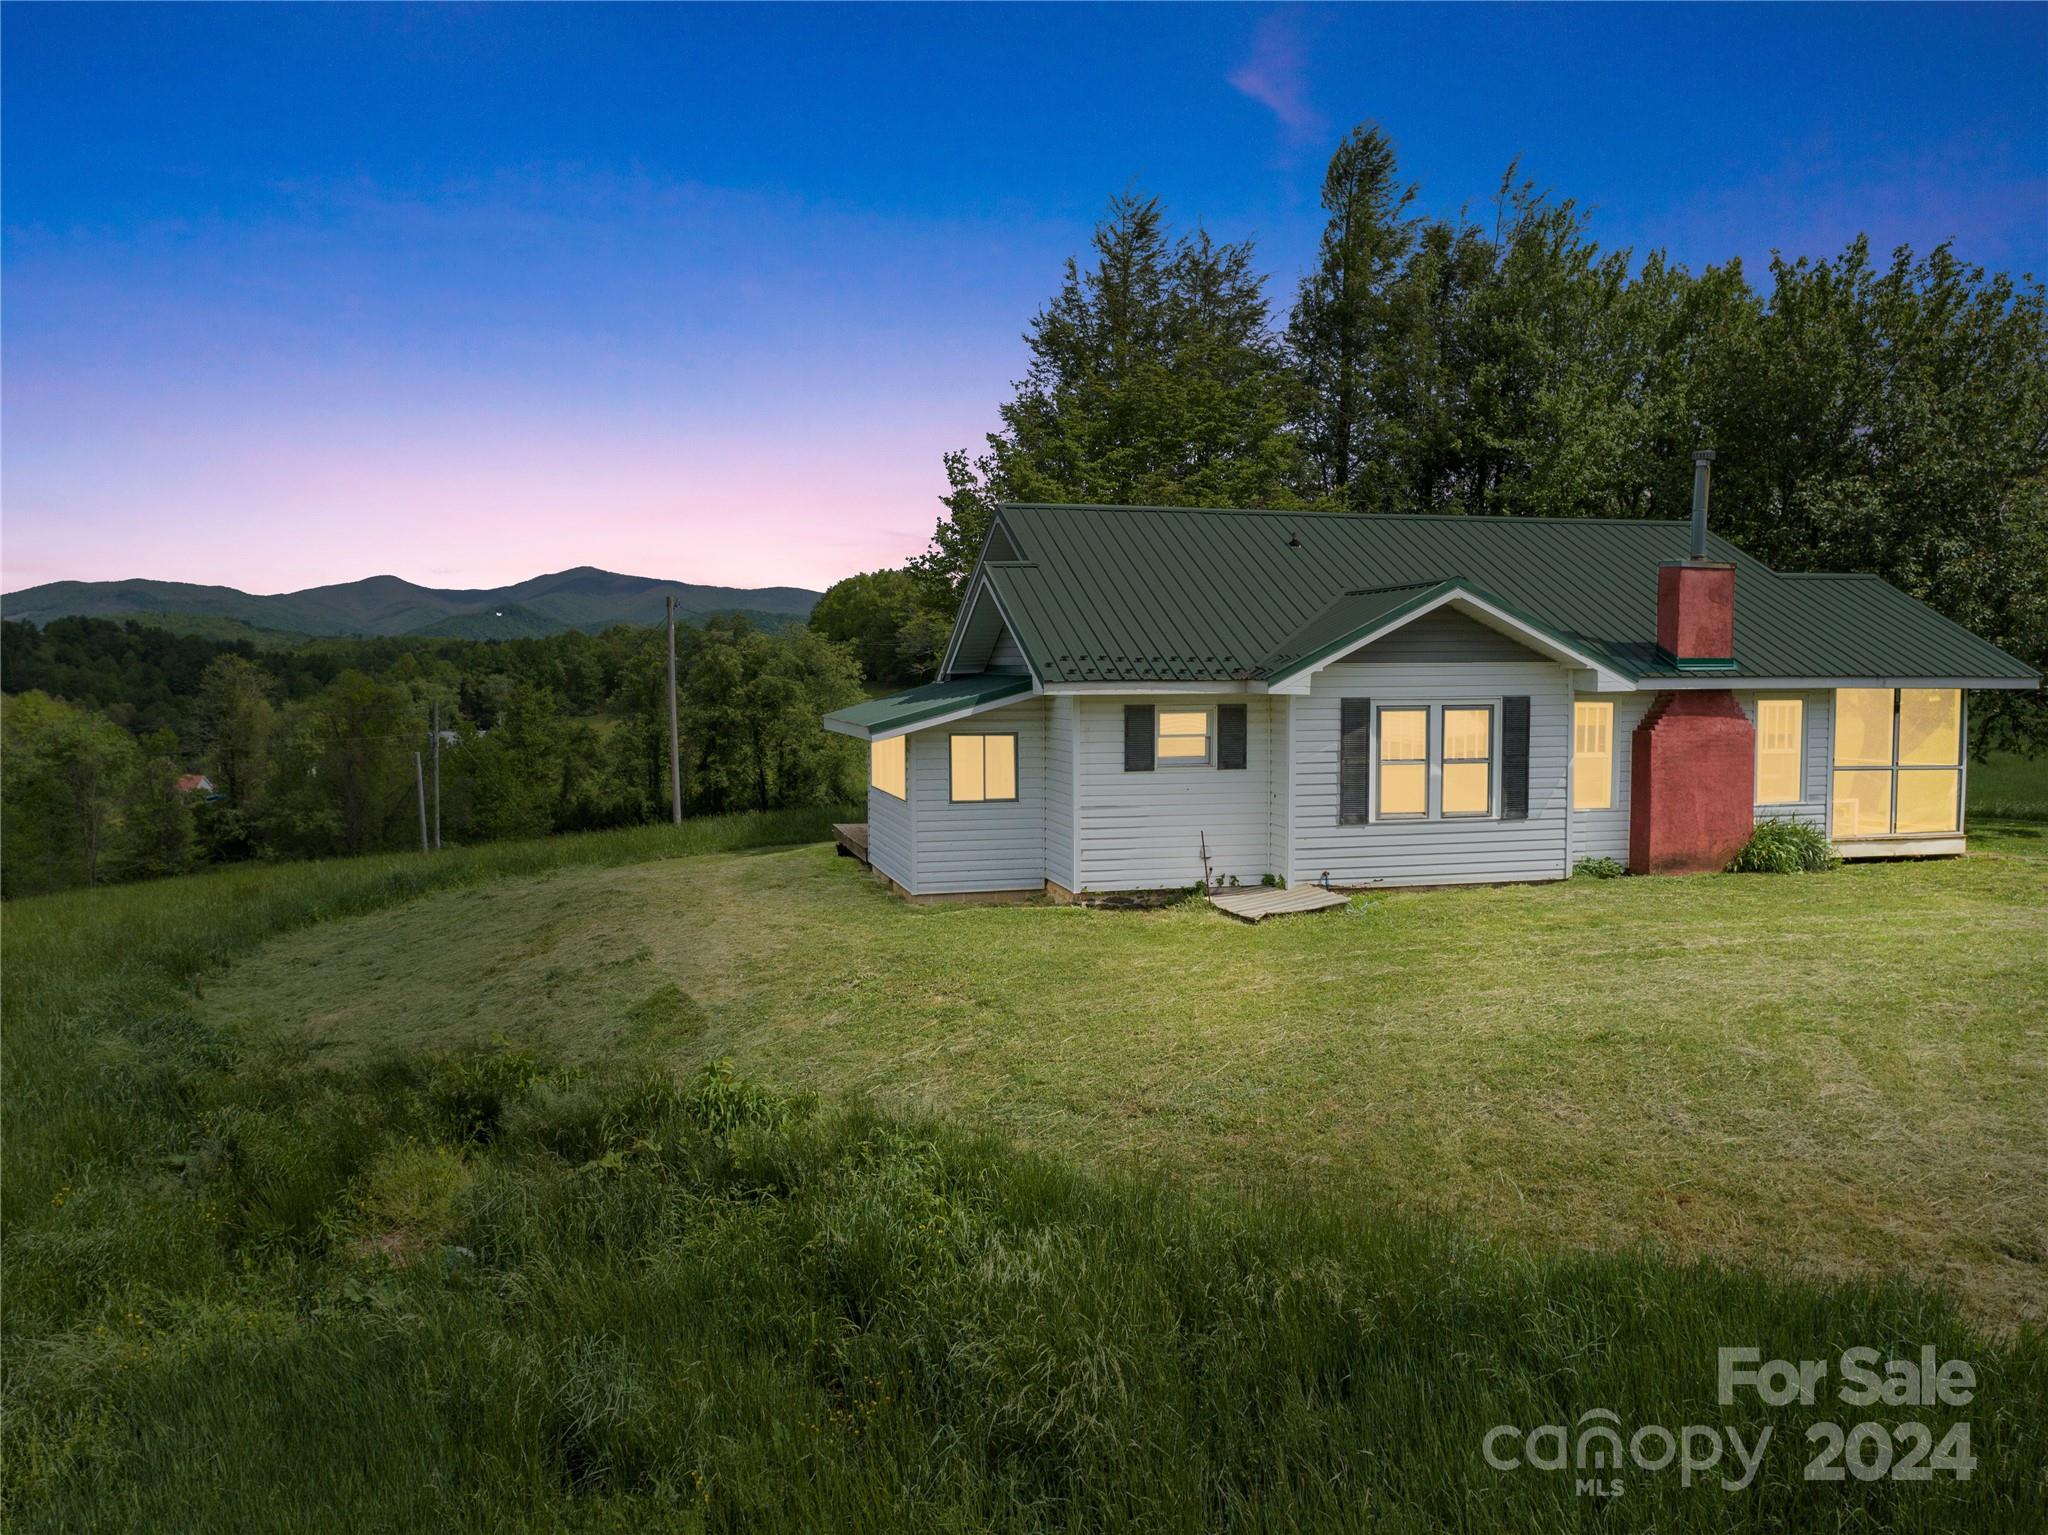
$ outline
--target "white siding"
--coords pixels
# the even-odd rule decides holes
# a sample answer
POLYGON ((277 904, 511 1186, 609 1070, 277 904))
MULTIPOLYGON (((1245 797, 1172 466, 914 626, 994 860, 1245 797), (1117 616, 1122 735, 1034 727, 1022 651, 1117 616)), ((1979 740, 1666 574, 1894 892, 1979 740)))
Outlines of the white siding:
POLYGON ((913 871, 914 822, 913 805, 869 786, 867 800, 868 853, 871 867, 895 880, 907 889, 911 887, 913 871))
POLYGON ((1737 692, 1737 701, 1754 724, 1757 697, 1797 698, 1803 701, 1803 748, 1802 798, 1798 803, 1757 807, 1757 818, 1774 818, 1809 824, 1826 833, 1829 825, 1832 715, 1832 692, 1764 692, 1737 692))
POLYGON ((1201 842, 1206 834, 1214 874, 1254 885, 1277 867, 1270 845, 1272 752, 1266 698, 1255 696, 1198 697, 1184 694, 1144 697, 1078 697, 1079 754, 1076 811, 1079 827, 1079 888, 1094 891, 1161 889, 1191 886, 1202 877, 1201 842), (1247 767, 1241 770, 1160 766, 1149 772, 1123 771, 1123 709, 1126 704, 1149 703, 1156 707, 1211 706, 1223 702, 1247 704, 1247 767))
POLYGON ((1026 673, 1029 668, 1023 653, 1006 626, 1001 629, 989 654, 985 670, 992 672, 1007 672, 1026 673))
MULTIPOLYGON (((1600 811, 1572 812, 1572 860, 1603 856, 1626 864, 1629 856, 1630 775, 1633 733, 1658 696, 1654 691, 1621 694, 1584 694, 1578 696, 1610 700, 1615 704, 1614 736, 1616 782, 1612 808, 1600 811)), ((1758 807, 1757 817, 1786 819, 1812 824, 1825 832, 1828 826, 1832 716, 1832 693, 1820 692, 1773 692, 1762 696, 1800 698, 1804 703, 1805 760, 1801 800, 1798 804, 1758 807)), ((1736 700, 1754 722, 1757 693, 1737 692, 1736 700)))
POLYGON ((1293 698, 1293 871, 1296 881, 1317 881, 1326 871, 1336 885, 1480 883, 1561 878, 1567 873, 1567 764, 1570 742, 1571 693, 1566 669, 1459 614, 1439 610, 1315 674, 1309 694, 1293 698), (1368 697, 1376 710, 1382 704, 1494 703, 1510 695, 1530 698, 1529 806, 1527 819, 1437 819, 1346 825, 1339 823, 1338 762, 1342 697, 1368 697))
POLYGON ((1289 729, 1291 718, 1291 699, 1283 694, 1268 698, 1268 728, 1269 777, 1268 861, 1273 874, 1291 883, 1293 878, 1288 852, 1290 845, 1290 811, 1289 788, 1291 776, 1286 766, 1291 760, 1289 729))
POLYGON ((1613 733, 1614 783, 1610 809, 1572 812, 1572 859, 1607 858, 1626 865, 1629 858, 1629 822, 1631 799, 1631 752, 1633 733, 1658 695, 1648 692, 1577 695, 1589 700, 1611 702, 1614 707, 1613 733))
POLYGON ((1046 698, 1045 793, 1045 877, 1071 891, 1078 888, 1076 877, 1074 791, 1077 744, 1076 700, 1071 694, 1046 698))
POLYGON ((1041 888, 1045 877, 1045 700, 1035 698, 910 735, 909 756, 910 799, 915 807, 915 879, 903 882, 915 894, 1041 888), (1014 801, 955 804, 950 799, 950 740, 955 734, 1014 733, 1017 737, 1018 798, 1014 801))
POLYGON ((1546 659, 1508 636, 1446 606, 1421 616, 1345 659, 1355 661, 1371 660, 1375 664, 1470 664, 1493 663, 1517 664, 1546 659))

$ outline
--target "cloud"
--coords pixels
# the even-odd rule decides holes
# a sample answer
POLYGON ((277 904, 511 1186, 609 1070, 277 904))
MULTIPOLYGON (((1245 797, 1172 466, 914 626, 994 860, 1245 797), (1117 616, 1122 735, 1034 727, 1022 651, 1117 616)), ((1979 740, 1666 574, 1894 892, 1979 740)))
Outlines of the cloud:
POLYGON ((1322 135, 1325 125, 1323 117, 1307 101, 1308 86, 1304 45, 1292 15, 1279 12, 1260 21, 1250 56, 1227 76, 1229 85, 1271 110, 1291 141, 1305 141, 1322 135))

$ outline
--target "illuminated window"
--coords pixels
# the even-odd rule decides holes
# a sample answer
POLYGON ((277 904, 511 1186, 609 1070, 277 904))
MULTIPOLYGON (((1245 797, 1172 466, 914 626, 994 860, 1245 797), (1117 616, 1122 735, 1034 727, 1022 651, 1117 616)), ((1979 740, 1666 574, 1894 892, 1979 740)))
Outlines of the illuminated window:
POLYGON ((1442 712, 1442 748, 1441 813, 1445 816, 1485 816, 1491 814, 1492 714, 1491 707, 1446 707, 1442 712))
POLYGON ((1211 716, 1209 709, 1176 710, 1161 708, 1157 716, 1157 760, 1164 765, 1200 765, 1209 761, 1211 716))
POLYGON ((1835 837, 1953 833, 1959 830, 1963 729, 1961 693, 1954 689, 1859 689, 1837 691, 1833 792, 1833 833, 1835 837))
POLYGON ((1883 769, 1837 769, 1834 775, 1833 810, 1833 836, 1841 838, 1888 834, 1890 829, 1892 773, 1883 769))
POLYGON ((1893 744, 1894 692, 1890 689, 1839 689, 1836 694, 1834 762, 1837 767, 1877 766, 1889 768, 1894 761, 1893 744))
POLYGON ((1573 806, 1576 810, 1610 809, 1613 802, 1613 726, 1614 704, 1610 701, 1577 701, 1574 707, 1573 806))
POLYGON ((1796 699, 1760 699, 1757 704, 1756 737, 1755 802, 1759 805, 1795 804, 1803 799, 1803 701, 1796 699))
POLYGON ((1017 800, 1016 754, 1016 735, 1007 734, 955 734, 950 737, 951 779, 951 800, 956 803, 995 801, 1017 800))
POLYGON ((900 800, 906 798, 906 736, 898 736, 882 741, 872 742, 870 748, 870 787, 900 800))
POLYGON ((1899 693, 1898 762, 1901 767, 1959 767, 1961 747, 1961 698, 1959 689, 1900 689, 1899 693))
POLYGON ((1378 712, 1379 740, 1377 811, 1381 818, 1427 816, 1428 807, 1428 731, 1429 711, 1425 708, 1385 708, 1378 712))

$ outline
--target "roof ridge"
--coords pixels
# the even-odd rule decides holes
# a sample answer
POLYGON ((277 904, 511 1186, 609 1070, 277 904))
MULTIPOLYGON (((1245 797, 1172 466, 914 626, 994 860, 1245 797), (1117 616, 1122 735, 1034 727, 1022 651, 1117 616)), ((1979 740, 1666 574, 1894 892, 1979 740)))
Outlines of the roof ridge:
POLYGON ((1406 513, 1326 511, 1312 508, 1204 507, 1095 503, 998 502, 998 510, 1035 511, 1085 511, 1171 513, 1375 521, 1433 521, 1463 523, 1479 522, 1524 524, 1543 523, 1599 525, 1687 526, 1687 517, 1622 517, 1477 513, 1406 513))
POLYGON ((1460 575, 1451 575, 1414 581, 1391 583, 1379 586, 1344 590, 1335 601, 1345 598, 1373 595, 1400 590, 1424 590, 1443 585, 1465 583, 1466 578, 1460 575))

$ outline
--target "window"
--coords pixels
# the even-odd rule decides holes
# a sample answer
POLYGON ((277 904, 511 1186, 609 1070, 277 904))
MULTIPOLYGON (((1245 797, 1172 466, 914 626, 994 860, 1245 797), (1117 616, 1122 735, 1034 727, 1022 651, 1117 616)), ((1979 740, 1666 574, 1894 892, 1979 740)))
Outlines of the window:
POLYGON ((1960 690, 1857 688, 1836 691, 1832 816, 1834 837, 1942 834, 1959 830, 1963 722, 1960 690))
POLYGON ((950 737, 951 783, 951 800, 957 804, 993 801, 1013 801, 1017 799, 1016 738, 1015 734, 955 734, 950 737))
POLYGON ((1492 809, 1492 709, 1488 707, 1445 707, 1441 717, 1441 814, 1447 816, 1489 816, 1492 809))
POLYGON ((1613 727, 1614 705, 1611 701, 1577 701, 1574 706, 1573 805, 1574 810, 1599 810, 1612 808, 1614 795, 1613 727))
POLYGON ((870 743, 870 787, 900 800, 906 798, 906 736, 898 736, 870 743))
POLYGON ((1428 814, 1428 708, 1386 708, 1379 711, 1379 746, 1377 807, 1380 818, 1420 818, 1428 814))
POLYGON ((1759 699, 1756 708, 1756 727, 1755 804, 1776 805, 1799 803, 1803 798, 1803 701, 1798 699, 1759 699))
POLYGON ((1204 765, 1210 760, 1211 714, 1207 708, 1180 710, 1161 707, 1157 716, 1156 756, 1161 765, 1204 765))

